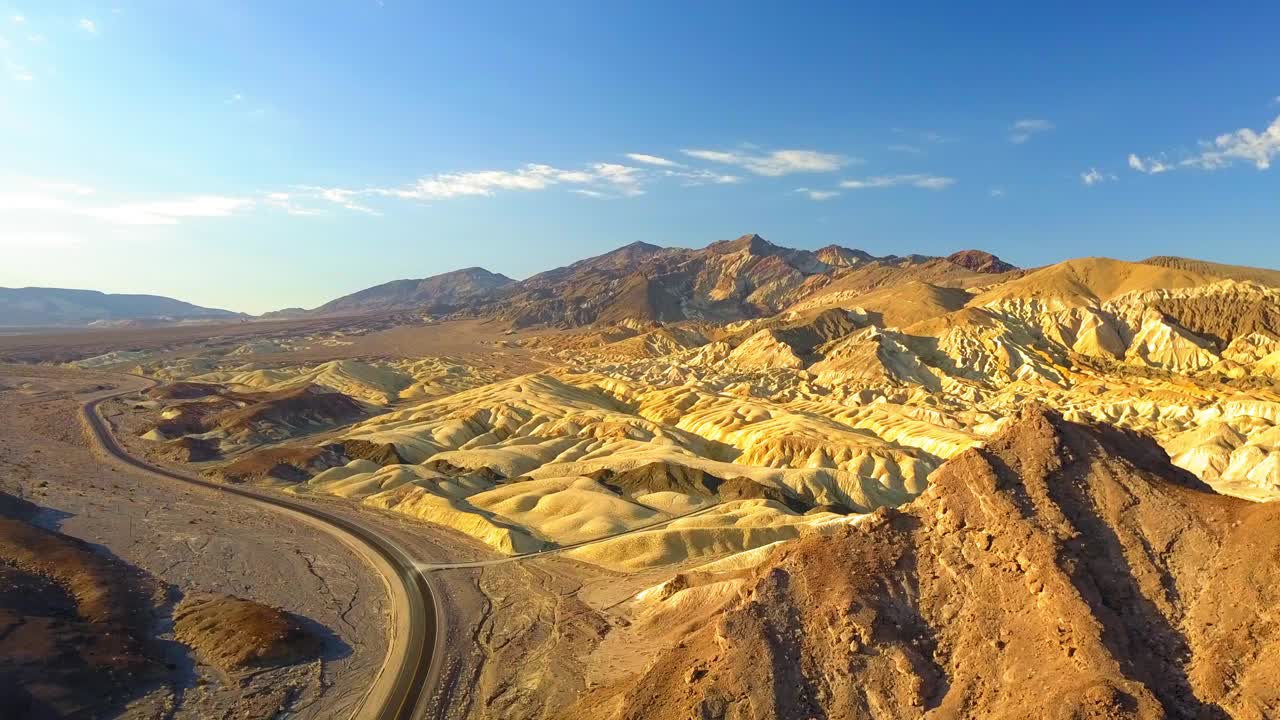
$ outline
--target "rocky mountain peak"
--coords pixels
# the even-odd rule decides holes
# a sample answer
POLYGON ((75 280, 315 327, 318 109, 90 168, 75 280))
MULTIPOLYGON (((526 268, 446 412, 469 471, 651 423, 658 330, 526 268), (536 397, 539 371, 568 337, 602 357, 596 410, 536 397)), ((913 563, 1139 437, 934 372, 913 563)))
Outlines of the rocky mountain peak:
POLYGON ((1002 260, 989 252, 973 249, 969 249, 956 252, 946 258, 950 262, 976 272, 996 274, 1016 270, 1017 267, 1002 260))
POLYGON ((754 255, 765 255, 772 254, 780 250, 780 247, 769 242, 757 234, 752 233, 741 236, 733 241, 718 241, 708 246, 708 250, 721 254, 728 254, 742 252, 754 255))

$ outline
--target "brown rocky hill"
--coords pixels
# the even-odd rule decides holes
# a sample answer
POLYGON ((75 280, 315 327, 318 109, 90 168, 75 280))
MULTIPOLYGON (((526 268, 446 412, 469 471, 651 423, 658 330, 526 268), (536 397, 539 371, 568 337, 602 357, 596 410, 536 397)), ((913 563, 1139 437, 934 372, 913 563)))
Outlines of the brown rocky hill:
POLYGON ((802 296, 814 282, 825 282, 832 268, 811 252, 779 247, 752 233, 731 241, 721 241, 696 250, 629 246, 608 254, 530 278, 519 286, 519 291, 503 299, 495 315, 519 327, 538 324, 572 326, 617 320, 674 321, 693 319, 728 321, 765 316, 781 310, 793 297, 802 296), (625 253, 625 262, 616 261, 619 253, 625 253))
POLYGON ((517 281, 475 267, 421 280, 397 280, 339 298, 314 310, 313 315, 398 310, 418 310, 451 317, 492 317, 518 328, 533 326, 573 327, 622 321, 675 322, 690 320, 725 322, 766 317, 806 299, 837 292, 830 304, 892 284, 913 280, 954 287, 988 286, 1007 278, 1008 264, 991 255, 975 251, 957 254, 958 261, 919 255, 877 257, 863 251, 831 244, 815 252, 778 246, 753 233, 732 240, 718 241, 699 249, 661 247, 639 242, 517 281))
POLYGON ((88 718, 105 716, 118 705, 155 684, 163 668, 148 643, 160 595, 153 580, 116 558, 97 551, 86 542, 38 526, 31 521, 40 508, 0 491, 0 718, 88 718))
POLYGON ((193 649, 201 661, 227 672, 235 672, 249 667, 291 664, 318 656, 321 644, 319 638, 306 629, 299 620, 285 611, 249 600, 218 593, 197 592, 186 595, 174 609, 174 634, 179 641, 193 649))
MULTIPOLYGON (((975 289, 999 284, 1019 277, 1022 271, 1015 270, 997 274, 976 271, 942 258, 924 258, 914 256, 904 259, 880 259, 837 271, 823 284, 814 286, 810 292, 799 297, 789 309, 799 311, 830 307, 861 307, 878 312, 885 310, 885 305, 895 303, 894 297, 907 286, 916 286, 907 293, 913 296, 912 303, 919 304, 923 299, 915 296, 931 294, 923 286, 953 290, 975 289)), ((966 294, 942 291, 939 301, 923 303, 944 308, 954 305, 956 297, 968 299, 966 294)))
POLYGON ((381 310, 420 308, 429 311, 447 311, 456 309, 498 290, 512 285, 515 281, 505 276, 477 267, 472 267, 420 279, 397 280, 372 287, 338 298, 315 309, 311 314, 345 314, 381 310))
POLYGON ((1008 272, 1019 268, 988 252, 972 249, 955 252, 946 258, 947 261, 976 272, 996 274, 1008 272))
POLYGON ((954 287, 987 286, 1008 278, 1010 266, 984 252, 974 255, 978 270, 948 260, 918 255, 876 257, 864 251, 831 245, 814 252, 778 246, 753 233, 733 240, 715 242, 702 249, 665 248, 639 243, 532 277, 472 308, 475 314, 496 316, 518 327, 541 325, 569 327, 626 320, 673 322, 688 320, 726 322, 765 317, 817 296, 832 300, 811 307, 838 305, 852 296, 914 279, 954 287))
POLYGON ((1007 300, 1025 301, 1031 299, 1056 302, 1068 306, 1094 305, 1131 292, 1194 287, 1212 283, 1217 277, 1179 268, 1128 262, 1107 258, 1091 257, 1068 260, 1036 270, 985 292, 974 299, 973 304, 981 306, 1007 300))
POLYGON ((1218 263, 1173 256, 1154 256, 1141 261, 1145 264, 1187 271, 1229 279, 1255 282, 1266 285, 1280 287, 1280 270, 1276 270, 1218 263))
POLYGON ((785 547, 752 575, 738 598, 665 648, 639 673, 588 692, 565 717, 636 718, 825 718, 1274 718, 1280 714, 1280 629, 1273 617, 1280 593, 1280 505, 1255 503, 1218 495, 1173 465, 1153 441, 1108 427, 1075 425, 1048 411, 1032 408, 983 447, 967 450, 940 467, 923 496, 898 510, 884 510, 832 534, 810 536, 785 547))

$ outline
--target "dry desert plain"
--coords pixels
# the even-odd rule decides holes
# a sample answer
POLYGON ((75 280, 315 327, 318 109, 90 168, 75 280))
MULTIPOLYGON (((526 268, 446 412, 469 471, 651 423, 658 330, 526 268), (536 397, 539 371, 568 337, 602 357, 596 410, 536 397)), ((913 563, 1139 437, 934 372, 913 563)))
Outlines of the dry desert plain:
POLYGON ((472 272, 367 290, 300 317, 243 323, 45 332, 0 336, 0 457, 7 528, 66 548, 53 564, 7 540, 5 571, 63 603, 39 616, 18 597, 0 598, 4 619, 42 642, 51 664, 69 641, 112 623, 130 639, 109 695, 82 682, 103 659, 90 653, 38 683, 20 662, 0 669, 21 681, 29 707, 135 717, 348 717, 406 637, 395 588, 355 550, 312 526, 218 492, 235 487, 347 519, 393 542, 428 580, 441 618, 417 715, 453 718, 1160 718, 1280 717, 1275 610, 1280 554, 1280 372, 1280 272, 1170 258, 1131 262, 1092 257, 1021 270, 981 252, 878 258, 842 247, 792 251, 750 235, 693 251, 638 244, 519 282, 472 272), (105 458, 81 416, 93 397, 126 455, 214 485, 193 487, 105 458), (122 599, 103 619, 88 615, 78 581, 122 599))

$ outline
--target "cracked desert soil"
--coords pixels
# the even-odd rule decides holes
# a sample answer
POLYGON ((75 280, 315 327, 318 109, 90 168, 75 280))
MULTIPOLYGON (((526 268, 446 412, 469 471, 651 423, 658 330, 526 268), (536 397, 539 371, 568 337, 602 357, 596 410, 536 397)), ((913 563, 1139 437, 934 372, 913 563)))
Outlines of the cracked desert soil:
MULTIPOLYGON (((386 654, 387 595, 381 579, 359 558, 332 537, 277 515, 244 506, 231 497, 134 473, 125 468, 102 463, 92 451, 78 418, 83 396, 121 381, 91 374, 25 366, 0 366, 0 487, 45 508, 37 522, 100 547, 148 573, 169 587, 171 598, 196 590, 230 593, 283 608, 303 618, 325 640, 321 660, 292 667, 231 678, 194 662, 191 655, 175 643, 165 642, 172 671, 165 684, 132 703, 123 716, 133 718, 188 718, 259 717, 271 707, 286 707, 297 718, 334 718, 347 714, 370 685, 386 654)), ((161 618, 156 627, 162 642, 173 637, 161 618)))

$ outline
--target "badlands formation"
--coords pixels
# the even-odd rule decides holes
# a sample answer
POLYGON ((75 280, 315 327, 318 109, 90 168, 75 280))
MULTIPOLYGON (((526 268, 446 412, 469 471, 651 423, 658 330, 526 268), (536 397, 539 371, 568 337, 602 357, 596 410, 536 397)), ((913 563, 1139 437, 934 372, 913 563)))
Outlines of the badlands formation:
POLYGON ((358 506, 452 532, 488 558, 554 557, 615 577, 653 579, 652 587, 610 605, 606 616, 627 618, 600 636, 591 658, 631 658, 610 675, 588 677, 570 707, 543 707, 540 716, 643 718, 1035 717, 1048 702, 1059 717, 1277 717, 1270 624, 1252 617, 1269 611, 1278 562, 1270 500, 1280 492, 1280 272, 1164 257, 1138 262, 1086 257, 1025 271, 983 252, 878 257, 835 245, 813 252, 781 248, 753 235, 695 250, 636 244, 517 282, 479 270, 379 286, 326 306, 409 312, 440 328, 486 328, 479 351, 465 356, 358 352, 381 337, 306 339, 307 361, 290 358, 303 339, 282 336, 199 352, 145 352, 79 359, 80 365, 130 369, 166 383, 136 404, 138 434, 159 456, 193 463, 211 478, 263 484, 297 496, 358 506))
MULTIPOLYGON (((605 540, 564 554, 609 568, 636 570, 741 551, 837 525, 881 507, 898 507, 923 492, 943 463, 997 434, 1028 401, 1039 401, 1074 422, 1104 423, 1150 435, 1184 468, 1222 492, 1263 500, 1280 490, 1280 292, 1275 272, 1164 258, 1138 263, 1088 257, 1026 272, 978 250, 943 257, 878 257, 834 246, 815 253, 779 248, 754 235, 695 251, 634 245, 517 283, 466 270, 461 289, 439 281, 414 281, 413 292, 437 291, 441 303, 501 301, 490 322, 498 327, 521 326, 529 317, 512 317, 513 308, 563 320, 564 298, 588 286, 599 289, 587 323, 492 344, 517 346, 544 362, 539 373, 485 372, 450 358, 362 358, 297 365, 249 362, 272 349, 247 344, 216 355, 140 362, 138 371, 174 383, 153 393, 154 422, 144 437, 214 462, 207 472, 225 479, 287 485, 291 493, 337 496, 452 528, 502 553, 520 554, 605 540), (646 303, 626 304, 636 284, 647 286, 646 303), (654 311, 682 318, 668 323, 653 319, 654 311), (676 305, 651 302, 665 293, 676 305)), ((388 290, 393 284, 357 294, 366 301, 388 290)))

